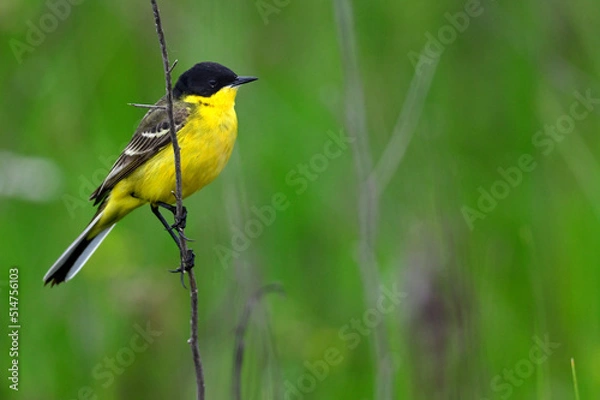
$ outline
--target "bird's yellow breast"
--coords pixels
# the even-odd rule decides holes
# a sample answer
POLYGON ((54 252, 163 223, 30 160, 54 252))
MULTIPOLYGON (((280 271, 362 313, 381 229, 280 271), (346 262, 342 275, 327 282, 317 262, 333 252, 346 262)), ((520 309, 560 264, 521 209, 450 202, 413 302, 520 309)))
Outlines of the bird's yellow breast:
MULTIPOLYGON (((209 98, 198 96, 188 96, 181 100, 191 105, 191 112, 184 127, 178 132, 178 142, 180 146, 183 196, 187 197, 211 182, 220 174, 229 159, 236 140, 238 123, 234 107, 237 89, 225 88, 209 98)), ((175 173, 173 148, 171 143, 131 174, 116 185, 110 196, 128 195, 132 194, 140 201, 154 203, 158 202, 175 203, 175 173)))

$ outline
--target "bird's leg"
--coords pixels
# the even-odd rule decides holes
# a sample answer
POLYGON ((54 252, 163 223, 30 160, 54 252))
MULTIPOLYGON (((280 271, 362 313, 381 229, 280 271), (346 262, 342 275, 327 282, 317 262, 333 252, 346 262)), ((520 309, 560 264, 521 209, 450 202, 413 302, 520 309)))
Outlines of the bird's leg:
MULTIPOLYGON (((178 247, 180 247, 180 243, 179 239, 173 230, 173 227, 168 223, 164 217, 160 212, 158 205, 152 204, 151 205, 151 209, 154 215, 158 218, 161 223, 169 233, 170 235, 173 239, 178 247)), ((173 207, 169 205, 168 205, 166 206, 173 207)), ((170 208, 164 207, 168 209, 170 208)))
MULTIPOLYGON (((181 245, 179 239, 174 231, 175 225, 171 226, 160 212, 159 207, 160 205, 170 211, 176 216, 176 207, 170 205, 165 203, 158 203, 156 204, 151 204, 151 209, 152 211, 172 237, 179 249, 181 249, 181 245)), ((174 270, 168 270, 172 273, 181 273, 181 283, 183 287, 187 289, 184 282, 184 274, 194 266, 195 260, 195 255, 192 249, 187 251, 186 257, 183 261, 180 267, 174 270)), ((190 240, 180 233, 184 240, 190 240)), ((187 213, 184 207, 184 220, 187 213)))
MULTIPOLYGON (((161 202, 157 202, 156 205, 164 208, 171 212, 174 215, 175 223, 170 227, 177 230, 186 228, 187 216, 187 208, 184 206, 182 209, 182 215, 180 218, 177 214, 177 210, 176 206, 171 205, 167 203, 161 202)), ((189 241, 186 237, 185 239, 189 241)))
POLYGON ((159 207, 160 207, 164 208, 171 212, 175 217, 177 210, 176 206, 167 203, 161 202, 160 201, 153 204, 158 208, 159 207))

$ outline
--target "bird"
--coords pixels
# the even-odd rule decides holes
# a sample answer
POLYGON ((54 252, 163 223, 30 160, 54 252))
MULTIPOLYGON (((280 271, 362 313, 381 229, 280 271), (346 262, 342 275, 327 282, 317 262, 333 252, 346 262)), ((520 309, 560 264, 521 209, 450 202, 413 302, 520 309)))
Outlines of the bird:
MULTIPOLYGON (((135 209, 147 204, 177 242, 175 234, 160 212, 159 206, 175 213, 176 174, 174 160, 174 151, 170 134, 170 124, 167 108, 168 100, 166 95, 148 109, 130 140, 99 187, 89 197, 98 208, 94 216, 83 231, 50 268, 43 278, 44 284, 53 286, 72 279, 81 269, 118 222, 135 209)), ((216 62, 200 62, 180 75, 172 90, 174 126, 180 150, 182 185, 182 197, 185 198, 198 191, 211 182, 219 175, 229 160, 237 137, 238 121, 234 106, 239 86, 259 79, 252 76, 239 76, 230 69, 216 62)))

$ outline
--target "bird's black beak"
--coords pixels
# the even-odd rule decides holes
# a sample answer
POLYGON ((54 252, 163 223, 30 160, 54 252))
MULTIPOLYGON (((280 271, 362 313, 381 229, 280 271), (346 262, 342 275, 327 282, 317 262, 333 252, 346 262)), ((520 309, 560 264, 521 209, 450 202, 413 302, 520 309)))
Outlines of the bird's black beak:
POLYGON ((232 87, 236 87, 247 83, 252 82, 258 79, 257 77, 247 76, 238 76, 230 86, 232 87))

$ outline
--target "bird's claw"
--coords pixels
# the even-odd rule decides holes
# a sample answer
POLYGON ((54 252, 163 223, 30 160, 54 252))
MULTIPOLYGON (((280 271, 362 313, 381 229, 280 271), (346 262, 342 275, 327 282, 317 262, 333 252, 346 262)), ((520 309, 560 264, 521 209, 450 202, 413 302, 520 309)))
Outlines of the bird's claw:
POLYGON ((188 249, 186 256, 181 265, 179 268, 173 270, 169 270, 169 272, 174 273, 180 273, 181 275, 181 283, 184 288, 187 289, 184 282, 184 274, 189 271, 194 267, 195 261, 195 255, 194 251, 190 249, 189 251, 188 249))
MULTIPOLYGON (((179 231, 180 231, 186 228, 187 220, 187 208, 183 206, 182 210, 182 214, 181 216, 175 215, 175 223, 170 227, 179 231)), ((189 241, 187 238, 185 239, 189 241)))

